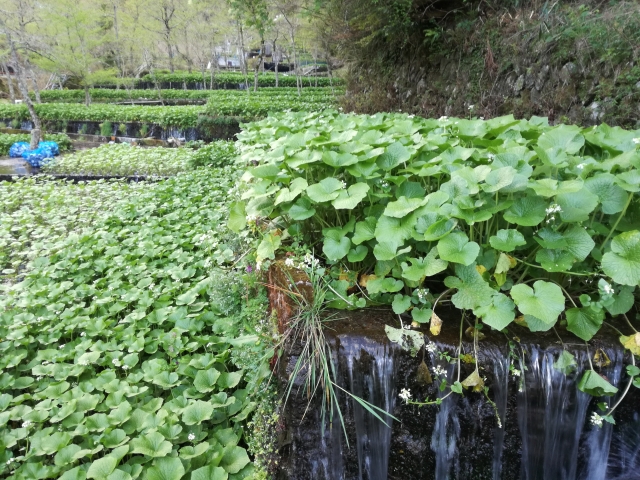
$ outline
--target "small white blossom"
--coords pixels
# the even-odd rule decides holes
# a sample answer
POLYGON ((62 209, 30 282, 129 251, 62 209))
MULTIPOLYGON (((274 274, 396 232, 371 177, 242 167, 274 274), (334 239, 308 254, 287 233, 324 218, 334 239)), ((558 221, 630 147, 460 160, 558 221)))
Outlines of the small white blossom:
POLYGON ((347 185, 345 181, 341 181, 341 184, 343 189, 347 188, 347 185))
POLYGON ((191 433, 188 436, 188 440, 191 441, 195 440, 195 434, 191 433))
POLYGON ((555 203, 546 209, 546 214, 548 215, 556 213, 561 211, 561 207, 557 204, 555 204, 555 203))
POLYGON ((256 264, 256 270, 259 271, 261 270, 262 262, 263 261, 257 261, 256 264))
POLYGON ((513 376, 520 377, 521 375, 521 371, 518 369, 513 368, 511 373, 512 373, 513 376))
POLYGON ((120 366, 121 364, 121 362, 116 358, 115 357, 112 361, 112 363, 116 366, 120 366))
POLYGON ((613 287, 609 284, 605 282, 604 283, 603 288, 603 292, 608 295, 611 295, 615 293, 615 291, 613 287))
POLYGON ((468 106, 468 110, 471 111, 473 110, 475 106, 471 104, 471 105, 468 106))
POLYGON ((602 427, 603 423, 603 417, 601 417, 598 413, 594 412, 593 413, 590 419, 590 423, 595 426, 600 427, 602 427))
POLYGON ((584 163, 580 163, 582 164, 578 164, 576 168, 580 170, 584 169, 584 168, 586 164, 584 163))
POLYGON ((125 364, 125 365, 122 366, 123 371, 124 370, 128 370, 129 368, 129 366, 125 364))
POLYGON ((433 373, 437 376, 446 376, 446 370, 440 366, 439 365, 433 368, 433 373))
POLYGON ((22 423, 22 428, 29 428, 32 424, 32 422, 30 421, 26 421, 22 423))
POLYGON ((437 350, 437 345, 433 342, 429 342, 425 347, 426 351, 430 353, 435 353, 437 350))
POLYGON ((640 137, 636 138, 633 138, 632 140, 634 144, 640 144, 640 137))
POLYGON ((439 119, 439 121, 447 121, 448 119, 448 117, 446 116, 441 116, 439 119))
POLYGON ((408 402, 411 398, 411 396, 410 389, 403 388, 399 394, 399 396, 403 401, 408 402))
POLYGON ((86 335, 86 332, 81 332, 80 336, 83 337, 87 336, 86 335))
POLYGON ((294 267, 295 263, 293 258, 287 258, 285 261, 285 265, 289 267, 294 267))
POLYGON ((59 349, 64 349, 65 345, 66 344, 61 344, 59 347, 59 349))

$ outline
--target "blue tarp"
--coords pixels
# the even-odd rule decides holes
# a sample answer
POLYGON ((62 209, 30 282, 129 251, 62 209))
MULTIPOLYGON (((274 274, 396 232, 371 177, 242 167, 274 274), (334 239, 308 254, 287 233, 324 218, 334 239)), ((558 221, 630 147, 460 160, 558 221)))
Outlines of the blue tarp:
POLYGON ((9 156, 12 158, 20 158, 24 152, 29 150, 30 144, 27 142, 15 142, 10 148, 9 152, 9 156))
POLYGON ((53 154, 50 149, 44 147, 40 147, 31 151, 25 151, 22 156, 31 166, 37 168, 42 166, 46 159, 53 158, 53 154))

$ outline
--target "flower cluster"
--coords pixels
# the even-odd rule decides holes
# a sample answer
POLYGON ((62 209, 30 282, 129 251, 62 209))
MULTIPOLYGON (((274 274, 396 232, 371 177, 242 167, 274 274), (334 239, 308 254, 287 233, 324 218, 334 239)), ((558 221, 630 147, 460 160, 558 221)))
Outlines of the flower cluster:
POLYGON ((439 376, 446 376, 447 374, 446 370, 441 366, 439 365, 435 367, 434 366, 433 371, 434 375, 439 376))
POLYGON ((595 426, 600 427, 602 427, 603 423, 603 417, 598 414, 599 413, 594 412, 593 413, 590 419, 590 423, 595 426))
POLYGON ((437 350, 437 346, 434 342, 430 342, 424 346, 427 352, 431 353, 435 353, 437 350))
POLYGON ((403 388, 399 394, 399 396, 403 401, 408 402, 411 398, 411 396, 410 389, 403 388))

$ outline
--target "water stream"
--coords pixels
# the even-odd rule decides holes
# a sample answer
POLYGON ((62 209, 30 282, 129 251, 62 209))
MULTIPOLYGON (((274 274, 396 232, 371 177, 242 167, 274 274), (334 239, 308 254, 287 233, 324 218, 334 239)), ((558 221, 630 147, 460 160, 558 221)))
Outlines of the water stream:
MULTIPOLYGON (((338 333, 335 337, 334 353, 340 386, 399 418, 389 428, 356 402, 342 394, 341 400, 350 446, 346 444, 341 424, 335 420, 318 442, 319 417, 294 435, 293 443, 300 453, 304 451, 302 444, 311 440, 310 429, 315 429, 314 455, 292 457, 286 479, 377 480, 395 479, 475 480, 640 480, 640 396, 634 388, 616 412, 617 426, 606 423, 601 428, 591 425, 590 418, 601 401, 612 405, 619 397, 595 399, 577 389, 578 380, 589 366, 589 357, 585 345, 563 345, 553 342, 546 346, 522 342, 511 356, 505 342, 486 342, 478 349, 478 368, 488 387, 487 393, 466 390, 462 396, 437 388, 445 376, 449 385, 458 379, 456 364, 450 364, 436 353, 428 354, 425 359, 431 371, 439 369, 439 375, 433 374, 434 384, 420 386, 414 378, 423 356, 414 357, 390 344, 385 337, 352 333, 338 333), (397 399, 400 389, 409 387, 414 399, 441 398, 441 404, 424 407, 409 406, 397 399), (564 346, 573 354, 577 365, 567 375, 554 366, 564 346), (519 373, 511 370, 512 358, 519 373), (310 468, 304 467, 304 461, 310 461, 310 468)), ((622 392, 628 380, 624 367, 628 362, 621 348, 612 340, 604 349, 610 363, 595 368, 622 392)), ((440 351, 455 352, 457 347, 445 342, 437 347, 440 351)), ((463 364, 464 377, 476 367, 463 364)))

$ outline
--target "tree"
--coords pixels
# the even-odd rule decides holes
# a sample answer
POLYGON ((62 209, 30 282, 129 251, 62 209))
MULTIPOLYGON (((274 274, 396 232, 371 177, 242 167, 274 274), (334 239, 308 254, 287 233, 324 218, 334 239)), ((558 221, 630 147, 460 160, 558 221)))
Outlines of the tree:
POLYGON ((265 35, 271 23, 269 13, 269 9, 266 0, 230 0, 230 5, 236 14, 239 21, 248 27, 255 29, 259 36, 260 40, 260 51, 258 61, 254 68, 254 91, 257 91, 258 85, 258 72, 264 61, 265 41, 265 35))
POLYGON ((4 34, 8 45, 12 61, 12 66, 15 72, 19 89, 28 108, 34 127, 31 132, 31 136, 30 149, 33 150, 37 148, 41 137, 41 123, 29 94, 24 75, 24 70, 21 65, 17 50, 17 47, 13 39, 11 31, 4 20, 0 16, 0 34, 4 34))
POLYGON ((97 81, 112 80, 116 74, 114 70, 105 69, 104 58, 108 52, 111 32, 105 26, 103 13, 95 8, 94 3, 90 0, 56 0, 55 4, 43 3, 46 13, 47 22, 43 22, 41 29, 41 43, 38 53, 41 55, 37 61, 38 65, 45 70, 61 75, 73 76, 85 90, 85 102, 88 106, 91 101, 89 89, 97 81))

